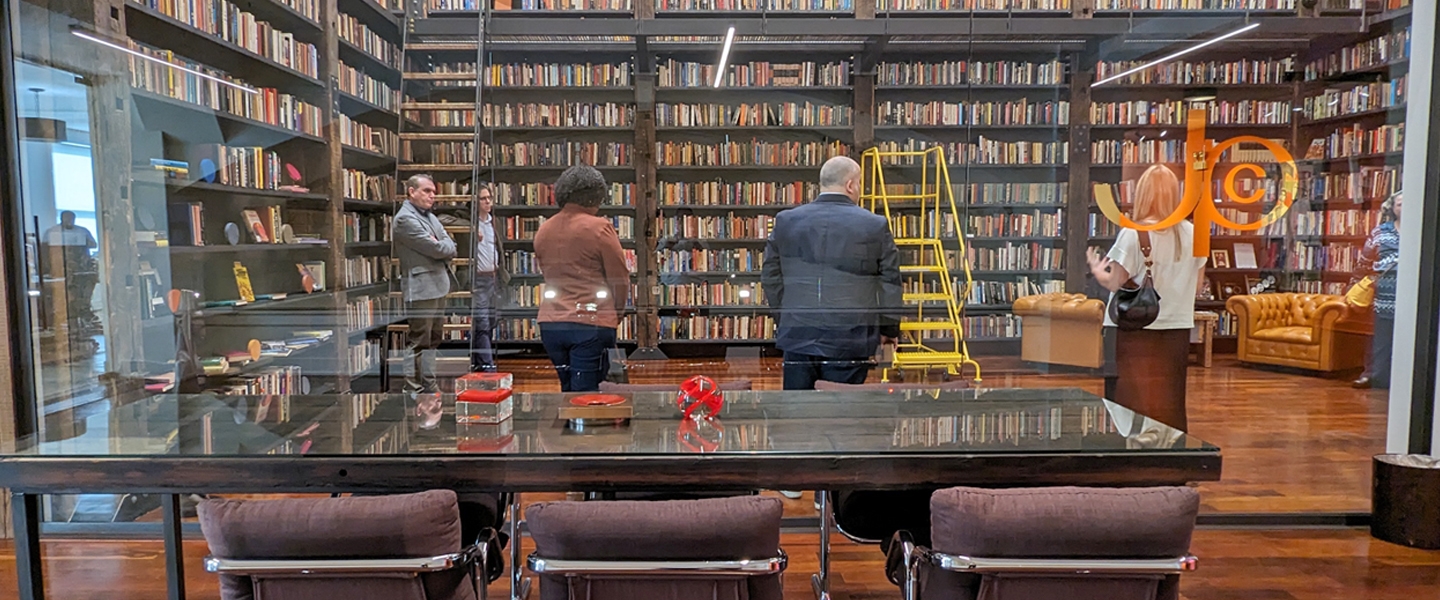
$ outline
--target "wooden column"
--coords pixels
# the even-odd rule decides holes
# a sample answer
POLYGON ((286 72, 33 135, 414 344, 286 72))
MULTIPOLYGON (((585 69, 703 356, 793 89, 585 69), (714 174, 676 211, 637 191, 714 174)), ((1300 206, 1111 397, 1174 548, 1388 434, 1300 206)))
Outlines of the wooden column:
POLYGON ((1073 293, 1084 292, 1088 268, 1085 257, 1089 242, 1088 218, 1091 195, 1090 167, 1092 162, 1090 143, 1090 86, 1094 78, 1094 52, 1077 52, 1070 55, 1070 105, 1068 189, 1065 212, 1066 258, 1066 291, 1073 293))
MULTIPOLYGON (((649 53, 645 39, 637 41, 636 81, 635 144, 633 155, 636 184, 634 198, 636 245, 636 270, 635 325, 637 348, 630 358, 642 360, 667 358, 659 349, 659 317, 656 299, 658 295, 658 261, 656 252, 658 241, 658 199, 656 189, 656 130, 654 118, 656 77, 653 56, 649 53)), ((637 0, 643 3, 649 0, 637 0)))
POLYGON ((857 159, 864 150, 874 146, 874 113, 875 77, 873 69, 853 77, 854 90, 853 97, 854 154, 857 159))

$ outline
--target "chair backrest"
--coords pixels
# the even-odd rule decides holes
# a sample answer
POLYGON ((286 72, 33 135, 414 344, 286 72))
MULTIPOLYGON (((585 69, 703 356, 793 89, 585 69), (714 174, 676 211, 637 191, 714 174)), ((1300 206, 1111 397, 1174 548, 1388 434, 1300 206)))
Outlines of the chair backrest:
MULTIPOLYGON (((535 543, 535 558, 571 561, 720 561, 773 559, 779 556, 779 535, 783 506, 778 498, 752 496, 676 501, 555 502, 534 504, 526 508, 527 524, 535 543)), ((783 591, 779 574, 748 577, 658 570, 653 572, 606 575, 540 575, 542 600, 612 600, 642 598, 657 600, 699 598, 746 600, 781 600, 783 591)))
MULTIPOLYGON (((199 521, 213 557, 223 559, 256 560, 328 560, 416 558, 453 554, 461 551, 461 523, 456 494, 446 489, 413 494, 338 498, 304 498, 252 501, 210 499, 198 506, 199 521)), ((344 598, 348 600, 476 600, 475 588, 464 568, 430 573, 382 573, 299 576, 221 575, 221 600, 279 600, 309 598, 344 598)))
MULTIPOLYGON (((1187 556, 1199 506, 1198 492, 1186 487, 1139 488, 1125 489, 1059 487, 1053 488, 1001 489, 950 488, 937 491, 931 498, 932 542, 935 551, 946 555, 993 559, 1170 559, 1187 556)), ((927 564, 921 571, 925 599, 1008 600, 1063 597, 1067 600, 1173 600, 1178 598, 1178 575, 1115 575, 992 573, 979 575, 951 572, 927 564)))
MULTIPOLYGON (((679 392, 681 383, 664 383, 642 384, 627 383, 625 384, 602 381, 600 385, 600 391, 609 393, 646 392, 679 392)), ((752 381, 745 379, 717 382, 718 388, 723 391, 748 391, 752 389, 752 381)))

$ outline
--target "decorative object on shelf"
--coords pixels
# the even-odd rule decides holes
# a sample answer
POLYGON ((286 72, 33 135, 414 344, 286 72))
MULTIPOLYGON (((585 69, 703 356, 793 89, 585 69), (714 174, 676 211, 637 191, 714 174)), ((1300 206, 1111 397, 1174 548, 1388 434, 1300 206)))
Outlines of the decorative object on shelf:
POLYGON ((290 244, 296 243, 296 237, 294 233, 293 228, 290 224, 283 224, 277 232, 277 243, 290 244))
POLYGON ((214 183, 217 176, 218 170, 214 160, 207 158, 200 159, 199 169, 200 173, 200 178, 207 183, 214 183))
POLYGON ((238 225, 232 222, 227 222, 225 225, 224 230, 227 242, 231 245, 238 245, 240 242, 240 231, 238 225))
POLYGON ((1214 292, 1214 287, 1212 281, 1208 278, 1203 281, 1202 290, 1196 295, 1197 300, 1212 301, 1215 299, 1214 292))
POLYGON ((1234 283, 1228 282, 1220 284, 1220 300, 1227 300, 1235 296, 1244 295, 1243 287, 1234 283))
POLYGON ((314 277, 305 264, 301 263, 296 263, 297 269, 301 276, 301 281, 302 289, 307 293, 313 293, 316 287, 316 282, 314 277))
POLYGON ((1211 250, 1211 267, 1217 269, 1230 269, 1231 267, 1230 257, 1228 251, 1223 249, 1211 250))
POLYGON ((1246 276, 1244 279, 1246 293, 1252 295, 1261 293, 1266 290, 1266 286, 1264 282, 1257 277, 1246 276))
POLYGON ((239 261, 233 262, 233 269, 239 296, 244 302, 255 302, 255 297, 247 268, 239 261))
POLYGON ((713 379, 703 376, 694 376, 682 384, 676 401, 685 418, 691 420, 710 419, 716 417, 723 407, 724 401, 723 395, 718 385, 713 379))

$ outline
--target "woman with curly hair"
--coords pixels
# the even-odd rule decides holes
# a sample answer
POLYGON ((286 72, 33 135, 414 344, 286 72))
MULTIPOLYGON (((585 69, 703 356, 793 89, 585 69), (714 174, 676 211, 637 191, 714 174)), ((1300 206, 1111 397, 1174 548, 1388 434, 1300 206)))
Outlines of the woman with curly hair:
POLYGON ((1374 327, 1371 352, 1365 371, 1352 384, 1354 388, 1389 388, 1397 279, 1396 267, 1399 261, 1400 247, 1398 230, 1403 198, 1401 192, 1396 192, 1383 203, 1380 212, 1381 222, 1371 233, 1361 253, 1356 276, 1375 275, 1375 295, 1373 303, 1374 327))

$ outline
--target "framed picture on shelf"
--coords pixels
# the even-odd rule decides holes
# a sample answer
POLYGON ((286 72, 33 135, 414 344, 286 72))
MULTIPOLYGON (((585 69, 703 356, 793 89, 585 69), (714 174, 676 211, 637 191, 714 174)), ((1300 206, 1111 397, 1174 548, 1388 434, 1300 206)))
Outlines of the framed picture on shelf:
POLYGON ((1217 269, 1230 269, 1231 266, 1229 251, 1222 249, 1211 250, 1211 267, 1217 269))
POLYGON ((1242 285, 1233 282, 1227 282, 1219 284, 1219 300, 1228 300, 1231 296, 1242 295, 1246 292, 1241 286, 1242 285))
POLYGON ((1260 277, 1244 276, 1245 292, 1247 294, 1258 294, 1264 291, 1265 286, 1260 277))

